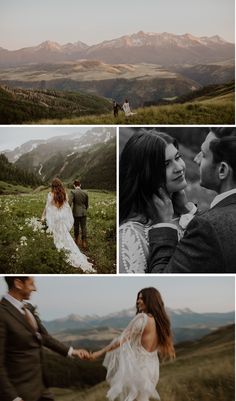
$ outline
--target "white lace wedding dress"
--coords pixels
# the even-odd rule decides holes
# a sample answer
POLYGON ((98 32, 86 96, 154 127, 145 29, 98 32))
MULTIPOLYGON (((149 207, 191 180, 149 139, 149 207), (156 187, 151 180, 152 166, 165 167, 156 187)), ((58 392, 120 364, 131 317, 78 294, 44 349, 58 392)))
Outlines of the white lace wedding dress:
POLYGON ((92 268, 92 264, 88 262, 87 258, 78 248, 70 234, 70 230, 71 230, 73 226, 74 220, 70 205, 67 201, 59 208, 54 205, 53 201, 53 197, 51 191, 48 195, 47 200, 45 211, 45 215, 48 227, 50 231, 53 235, 54 243, 58 250, 64 249, 67 253, 68 257, 68 262, 74 267, 79 267, 85 272, 92 272, 96 271, 92 268))
POLYGON ((156 386, 159 379, 159 362, 157 350, 153 352, 148 352, 142 345, 141 340, 143 331, 147 323, 147 315, 144 313, 140 313, 134 318, 123 332, 119 338, 114 340, 112 343, 116 343, 118 339, 120 343, 120 347, 113 351, 107 352, 103 363, 107 370, 107 376, 106 378, 110 386, 107 396, 110 401, 117 399, 121 401, 149 401, 151 398, 160 400, 160 398, 156 390, 156 386))

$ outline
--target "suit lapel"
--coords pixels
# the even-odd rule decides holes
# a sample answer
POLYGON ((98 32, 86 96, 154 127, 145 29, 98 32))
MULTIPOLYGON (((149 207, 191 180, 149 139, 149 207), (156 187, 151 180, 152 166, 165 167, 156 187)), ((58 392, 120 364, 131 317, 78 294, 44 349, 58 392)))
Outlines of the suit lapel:
POLYGON ((229 206, 227 205, 231 205, 231 204, 236 206, 236 194, 232 194, 222 200, 215 205, 213 207, 206 210, 200 211, 196 211, 198 212, 194 215, 197 216, 201 216, 205 214, 205 213, 209 213, 210 211, 216 209, 214 208, 229 206))
POLYGON ((1 304, 8 312, 8 313, 22 324, 30 331, 34 334, 34 330, 33 329, 30 325, 25 318, 23 314, 6 299, 2 297, 1 304))

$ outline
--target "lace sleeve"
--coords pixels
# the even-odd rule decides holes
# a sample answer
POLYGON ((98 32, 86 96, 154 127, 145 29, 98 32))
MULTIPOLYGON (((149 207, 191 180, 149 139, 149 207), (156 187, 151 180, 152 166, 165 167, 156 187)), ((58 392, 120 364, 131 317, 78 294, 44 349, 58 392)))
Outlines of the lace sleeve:
POLYGON ((138 313, 132 320, 126 328, 122 333, 120 339, 120 343, 122 344, 128 341, 129 342, 137 342, 141 345, 141 339, 143 331, 147 323, 147 315, 144 313, 138 313))
POLYGON ((120 228, 119 233, 120 243, 119 250, 120 248, 119 263, 119 273, 144 273, 147 266, 147 259, 145 256, 145 250, 144 243, 145 245, 145 240, 139 231, 135 227, 132 223, 124 223, 120 228))
POLYGON ((142 334, 147 322, 147 316, 143 313, 141 313, 136 315, 124 330, 119 337, 117 337, 109 344, 107 348, 107 352, 113 351, 115 349, 125 344, 127 342, 129 346, 134 342, 135 342, 140 345, 141 344, 141 340, 142 334))

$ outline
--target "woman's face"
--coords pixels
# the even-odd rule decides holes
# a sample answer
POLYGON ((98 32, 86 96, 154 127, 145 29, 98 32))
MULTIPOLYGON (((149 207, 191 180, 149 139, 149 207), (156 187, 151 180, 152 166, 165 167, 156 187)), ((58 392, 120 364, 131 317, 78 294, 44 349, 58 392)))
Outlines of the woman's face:
POLYGON ((138 296, 137 303, 136 301, 138 312, 146 312, 146 307, 144 302, 143 299, 142 293, 141 292, 138 296))
POLYGON ((178 149, 172 144, 168 144, 165 150, 165 154, 166 176, 166 188, 169 194, 179 191, 185 188, 187 185, 185 178, 185 164, 180 154, 178 149))

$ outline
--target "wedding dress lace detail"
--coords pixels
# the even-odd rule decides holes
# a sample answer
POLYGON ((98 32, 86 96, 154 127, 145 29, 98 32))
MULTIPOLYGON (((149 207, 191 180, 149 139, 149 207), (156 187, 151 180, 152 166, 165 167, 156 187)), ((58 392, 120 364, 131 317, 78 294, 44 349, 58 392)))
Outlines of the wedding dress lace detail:
POLYGON ((119 271, 121 273, 145 273, 145 269, 147 268, 147 260, 149 252, 148 231, 149 227, 137 222, 129 221, 129 222, 122 224, 119 231, 120 243, 119 271))
MULTIPOLYGON (((145 225, 141 223, 134 221, 128 221, 120 226, 119 231, 120 250, 119 259, 119 273, 145 273, 146 271, 149 254, 149 239, 148 232, 153 227, 149 224, 145 225)), ((179 220, 185 222, 185 230, 189 222, 194 217, 191 214, 191 218, 185 217, 189 215, 182 215, 181 219, 177 218, 175 220, 175 224, 177 229, 178 235, 178 241, 183 237, 184 231, 183 227, 179 225, 179 220)))
POLYGON ((144 313, 140 313, 133 319, 118 339, 115 339, 112 343, 120 342, 120 347, 113 351, 107 352, 103 363, 107 370, 107 376, 106 378, 110 386, 107 396, 110 401, 117 399, 121 401, 149 401, 151 398, 160 400, 160 398, 156 390, 156 386, 159 379, 159 362, 157 350, 153 352, 149 352, 142 346, 141 341, 143 331, 147 323, 147 315, 144 313))
POLYGON ((71 230, 73 226, 74 220, 70 205, 67 201, 59 208, 55 206, 53 202, 53 198, 51 193, 49 193, 47 198, 46 209, 46 219, 48 227, 50 231, 53 235, 54 243, 58 250, 64 249, 67 253, 67 259, 70 264, 74 267, 79 267, 85 272, 94 272, 96 271, 92 268, 92 264, 88 262, 87 258, 78 248, 70 234, 70 230, 71 230))

